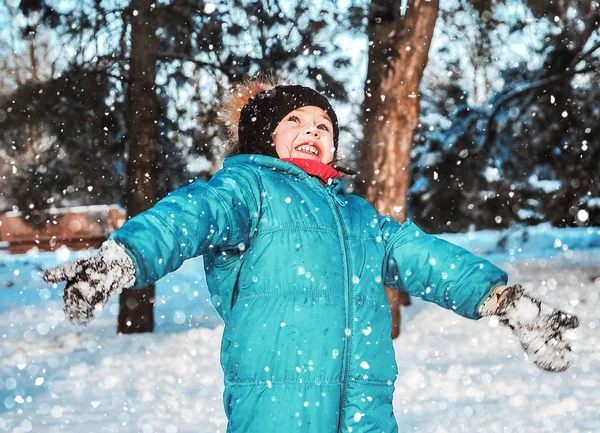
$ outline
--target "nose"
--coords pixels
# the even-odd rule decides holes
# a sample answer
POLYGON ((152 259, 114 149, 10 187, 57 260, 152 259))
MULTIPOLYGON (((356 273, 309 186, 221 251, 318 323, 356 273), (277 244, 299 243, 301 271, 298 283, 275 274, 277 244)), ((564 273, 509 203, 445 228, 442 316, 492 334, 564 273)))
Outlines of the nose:
POLYGON ((306 134, 304 135, 313 135, 318 138, 320 137, 319 129, 318 129, 313 125, 312 124, 308 126, 304 133, 306 134))

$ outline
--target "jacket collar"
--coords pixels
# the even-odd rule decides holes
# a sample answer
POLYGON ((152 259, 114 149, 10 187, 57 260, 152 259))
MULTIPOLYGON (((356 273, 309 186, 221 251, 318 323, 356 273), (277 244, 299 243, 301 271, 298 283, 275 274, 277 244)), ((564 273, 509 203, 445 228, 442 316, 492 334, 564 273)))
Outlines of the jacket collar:
POLYGON ((259 167, 287 173, 302 178, 310 177, 306 172, 295 165, 277 158, 269 156, 257 154, 243 154, 234 156, 225 159, 223 163, 224 168, 230 168, 244 164, 248 164, 259 167))
POLYGON ((284 161, 289 162, 299 167, 312 176, 316 178, 324 185, 331 179, 340 178, 340 173, 332 167, 319 161, 302 158, 283 158, 284 161))
MULTIPOLYGON (((293 163, 269 156, 256 154, 242 154, 226 158, 223 163, 224 168, 232 168, 244 164, 248 164, 285 173, 288 173, 300 179, 310 179, 311 177, 308 173, 293 163)), ((330 178, 324 187, 330 188, 338 194, 345 194, 346 192, 344 182, 339 178, 330 178)))

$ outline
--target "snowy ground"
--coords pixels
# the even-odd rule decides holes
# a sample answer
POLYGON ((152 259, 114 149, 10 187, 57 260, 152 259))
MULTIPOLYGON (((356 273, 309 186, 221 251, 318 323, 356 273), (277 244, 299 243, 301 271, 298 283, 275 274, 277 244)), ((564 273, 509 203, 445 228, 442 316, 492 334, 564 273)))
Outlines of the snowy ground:
MULTIPOLYGON (((223 379, 218 360, 222 325, 209 303, 199 260, 188 261, 178 272, 160 281, 157 288, 156 333, 141 335, 116 335, 117 304, 113 300, 101 316, 86 327, 74 327, 65 320, 62 310, 60 289, 53 289, 40 280, 40 269, 74 257, 66 252, 0 256, 0 432, 41 432, 206 433, 225 432, 226 425, 221 398, 223 379)), ((468 433, 595 433, 600 432, 600 300, 600 230, 546 230, 532 234, 524 245, 520 233, 511 232, 505 247, 497 248, 498 233, 488 232, 447 236, 453 241, 480 252, 508 271, 512 282, 520 282, 550 304, 576 313, 582 319, 573 344, 580 355, 575 365, 564 374, 543 373, 526 361, 511 333, 488 318, 474 323, 441 308, 418 301, 403 313, 403 335, 395 343, 400 374, 396 387, 394 405, 401 432, 468 433)))

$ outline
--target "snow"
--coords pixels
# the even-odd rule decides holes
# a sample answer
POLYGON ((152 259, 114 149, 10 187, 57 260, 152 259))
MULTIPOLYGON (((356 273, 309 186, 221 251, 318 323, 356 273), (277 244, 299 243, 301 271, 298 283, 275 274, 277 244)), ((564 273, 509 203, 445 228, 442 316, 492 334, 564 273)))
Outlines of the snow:
POLYGON ((472 231, 465 234, 444 234, 439 237, 462 246, 479 255, 484 255, 493 261, 512 261, 533 258, 551 257, 563 252, 568 259, 575 250, 600 249, 600 227, 574 227, 559 229, 553 228, 548 222, 537 226, 528 227, 522 226, 515 226, 510 229, 503 231, 484 230, 478 231, 472 231))
MULTIPOLYGON (((103 212, 107 212, 111 210, 118 210, 124 213, 124 209, 118 205, 89 205, 85 206, 73 206, 61 208, 51 208, 46 211, 50 215, 60 215, 68 213, 91 213, 95 212, 99 213, 103 212)), ((23 214, 19 211, 10 211, 4 213, 4 216, 9 217, 19 217, 23 214)))
MULTIPOLYGON (((188 260, 181 269, 157 283, 156 328, 154 334, 116 335, 117 299, 112 300, 98 318, 85 327, 69 325, 62 310, 62 291, 43 283, 40 270, 86 253, 57 254, 31 252, 25 255, 0 255, 0 432, 41 432, 204 433, 225 432, 226 424, 222 402, 223 378, 218 359, 223 325, 210 303, 200 259, 188 260)), ((573 334, 573 345, 579 356, 572 369, 560 374, 543 372, 527 361, 515 337, 493 317, 474 322, 417 299, 409 309, 403 309, 402 335, 395 343, 399 372, 393 404, 401 432, 535 433, 546 432, 597 433, 600 402, 600 348, 598 330, 600 323, 600 228, 556 229, 542 226, 528 229, 525 237, 521 228, 503 232, 482 231, 442 237, 477 251, 508 271, 512 282, 521 282, 529 292, 552 305, 578 315, 582 324, 573 334)))
MULTIPOLYGON (((539 180, 537 174, 534 174, 529 177, 529 181, 531 185, 548 193, 554 192, 560 189, 562 182, 555 180, 539 180)), ((567 116, 562 116, 565 117, 567 116)))

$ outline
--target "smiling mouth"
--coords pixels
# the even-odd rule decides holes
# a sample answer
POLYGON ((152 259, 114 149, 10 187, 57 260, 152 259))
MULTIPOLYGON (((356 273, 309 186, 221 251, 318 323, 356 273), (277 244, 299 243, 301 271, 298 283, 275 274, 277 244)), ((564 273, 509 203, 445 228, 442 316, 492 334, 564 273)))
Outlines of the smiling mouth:
POLYGON ((318 157, 319 155, 319 149, 311 142, 309 143, 304 143, 296 147, 296 150, 302 152, 314 155, 318 157))

